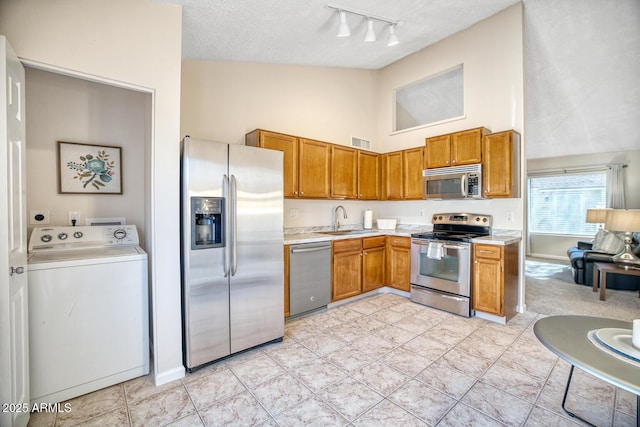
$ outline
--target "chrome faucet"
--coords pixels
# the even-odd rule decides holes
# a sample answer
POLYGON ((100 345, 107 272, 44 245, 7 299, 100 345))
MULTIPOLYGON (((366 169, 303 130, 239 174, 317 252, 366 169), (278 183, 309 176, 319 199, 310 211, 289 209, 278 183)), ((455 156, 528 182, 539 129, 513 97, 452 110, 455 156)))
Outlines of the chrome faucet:
POLYGON ((343 213, 343 219, 347 219, 347 214, 345 209, 342 205, 338 205, 334 210, 333 215, 333 231, 338 231, 339 227, 340 227, 340 223, 337 218, 339 209, 342 209, 343 213))

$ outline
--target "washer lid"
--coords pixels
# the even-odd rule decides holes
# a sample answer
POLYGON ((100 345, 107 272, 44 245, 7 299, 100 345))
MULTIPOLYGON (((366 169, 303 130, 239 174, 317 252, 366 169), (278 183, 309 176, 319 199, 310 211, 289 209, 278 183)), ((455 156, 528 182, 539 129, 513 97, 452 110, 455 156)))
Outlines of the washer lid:
POLYGON ((139 246, 116 246, 114 247, 90 248, 84 249, 60 251, 53 250, 49 252, 45 251, 36 252, 31 254, 28 259, 28 263, 41 263, 61 261, 75 261, 107 258, 114 257, 146 254, 139 246))

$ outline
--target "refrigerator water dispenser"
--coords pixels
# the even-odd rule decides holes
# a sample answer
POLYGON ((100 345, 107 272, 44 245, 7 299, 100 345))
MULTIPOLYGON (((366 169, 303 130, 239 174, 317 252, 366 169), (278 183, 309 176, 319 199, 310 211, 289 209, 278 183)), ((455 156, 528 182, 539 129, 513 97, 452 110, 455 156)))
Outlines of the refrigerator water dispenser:
POLYGON ((219 247, 224 247, 225 243, 223 234, 224 208, 223 210, 224 198, 220 197, 191 197, 191 211, 192 215, 191 222, 191 249, 201 249, 219 247))

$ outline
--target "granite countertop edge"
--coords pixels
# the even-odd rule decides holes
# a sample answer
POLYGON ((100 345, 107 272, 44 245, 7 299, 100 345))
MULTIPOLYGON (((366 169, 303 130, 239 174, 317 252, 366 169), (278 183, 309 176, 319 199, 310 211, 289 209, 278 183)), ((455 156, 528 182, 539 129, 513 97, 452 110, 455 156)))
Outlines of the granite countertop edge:
MULTIPOLYGON (((301 228, 285 230, 284 239, 284 244, 291 245, 291 244, 312 243, 326 241, 390 235, 409 237, 414 233, 432 231, 432 225, 405 226, 401 225, 394 229, 378 229, 374 228, 369 230, 357 229, 358 233, 339 235, 322 234, 331 230, 324 230, 323 227, 310 227, 305 229, 301 228)), ((470 242, 475 243, 501 245, 507 245, 521 241, 521 231, 517 230, 494 230, 493 235, 474 239, 470 242)))

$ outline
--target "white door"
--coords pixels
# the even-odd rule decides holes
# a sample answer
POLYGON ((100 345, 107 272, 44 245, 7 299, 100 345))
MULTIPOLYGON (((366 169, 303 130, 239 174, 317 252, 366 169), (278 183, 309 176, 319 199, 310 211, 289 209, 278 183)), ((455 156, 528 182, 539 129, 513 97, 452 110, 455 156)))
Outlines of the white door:
POLYGON ((25 155, 25 107, 24 103, 25 89, 25 76, 24 69, 4 36, 0 36, 0 81, 3 85, 0 89, 0 174, 5 175, 0 180, 0 258, 0 402, 0 426, 26 426, 29 419, 29 374, 28 328, 27 265, 25 155))

